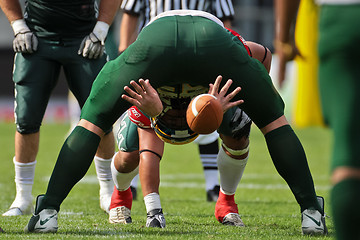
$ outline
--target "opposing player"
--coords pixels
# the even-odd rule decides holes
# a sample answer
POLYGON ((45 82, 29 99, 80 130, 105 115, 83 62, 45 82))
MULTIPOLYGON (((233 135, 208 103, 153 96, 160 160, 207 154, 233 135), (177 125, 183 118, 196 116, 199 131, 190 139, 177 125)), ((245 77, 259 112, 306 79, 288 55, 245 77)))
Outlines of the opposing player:
MULTIPOLYGON (((81 119, 78 125, 69 136, 62 147, 45 195, 38 196, 35 213, 24 230, 34 232, 57 232, 57 216, 61 204, 75 184, 83 177, 90 165, 100 140, 116 120, 133 104, 149 117, 158 117, 164 109, 156 89, 167 86, 174 86, 187 83, 196 86, 209 87, 214 90, 222 89, 218 94, 225 97, 224 106, 233 107, 243 98, 244 102, 241 107, 264 134, 270 154, 278 172, 286 180, 298 203, 304 219, 301 225, 308 224, 308 233, 324 233, 326 229, 324 219, 323 207, 319 204, 305 154, 300 142, 288 123, 284 115, 284 103, 276 91, 266 70, 259 61, 249 57, 241 41, 224 28, 222 22, 212 15, 201 11, 170 11, 159 15, 157 19, 144 28, 136 40, 121 56, 105 65, 95 81, 91 92, 82 110, 81 119), (233 79, 224 84, 218 81, 214 85, 210 84, 220 74, 226 79, 233 79), (47 218, 51 219, 40 227, 40 221, 47 218), (134 81, 141 78, 151 80, 139 80, 139 84, 134 81), (306 218, 316 220, 312 224, 306 218), (136 90, 131 90, 130 85, 136 90)), ((220 178, 225 178, 216 208, 216 216, 222 223, 228 214, 236 213, 234 196, 240 175, 244 149, 239 143, 230 141, 226 148, 221 148, 219 154, 225 165, 219 164, 220 178)), ((140 161, 145 168, 147 160, 156 154, 143 150, 140 161)), ((156 149, 151 146, 140 145, 139 150, 156 149)), ((223 141, 228 142, 225 138, 231 138, 231 134, 218 130, 224 134, 223 141)), ((150 145, 155 143, 145 142, 150 145)))

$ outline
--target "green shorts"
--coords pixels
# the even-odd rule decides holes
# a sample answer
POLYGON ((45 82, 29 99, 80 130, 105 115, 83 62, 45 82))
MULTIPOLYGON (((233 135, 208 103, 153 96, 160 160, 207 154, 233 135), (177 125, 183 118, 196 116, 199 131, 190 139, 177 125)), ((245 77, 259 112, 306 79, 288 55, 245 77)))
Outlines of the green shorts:
POLYGON ((114 60, 107 63, 101 71, 95 81, 89 97, 84 106, 81 117, 95 124, 104 130, 109 129, 112 125, 130 106, 121 96, 124 92, 124 86, 128 86, 131 80, 136 80, 140 78, 149 79, 153 87, 172 86, 183 83, 208 87, 209 83, 213 83, 218 75, 223 75, 223 85, 227 79, 232 79, 233 83, 229 92, 239 86, 243 89, 233 100, 243 99, 245 102, 241 106, 258 127, 262 128, 283 115, 284 104, 280 96, 273 86, 271 78, 264 67, 259 61, 248 56, 247 52, 242 43, 228 31, 211 20, 202 17, 184 16, 170 16, 158 19, 143 29, 134 43, 122 54, 114 60))
POLYGON ((23 54, 19 53, 15 54, 13 80, 15 84, 15 121, 17 125, 17 131, 21 133, 31 133, 38 132, 52 91, 57 83, 61 67, 63 68, 67 81, 69 87, 82 107, 90 92, 94 80, 101 69, 106 62, 106 55, 99 59, 93 60, 87 59, 77 54, 82 39, 60 42, 46 40, 39 38, 38 50, 34 53, 30 54, 23 54))

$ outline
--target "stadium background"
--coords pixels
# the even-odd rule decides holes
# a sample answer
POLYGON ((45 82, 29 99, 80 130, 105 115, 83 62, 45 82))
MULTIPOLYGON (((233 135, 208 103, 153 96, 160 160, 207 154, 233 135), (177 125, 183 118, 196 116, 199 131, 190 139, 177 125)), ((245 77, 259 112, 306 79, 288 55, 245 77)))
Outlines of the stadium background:
MULTIPOLYGON (((286 115, 296 126, 301 127, 313 125, 321 125, 322 121, 317 98, 317 88, 315 79, 317 62, 314 53, 316 38, 316 29, 305 27, 310 25, 314 26, 314 22, 317 21, 317 12, 313 5, 310 4, 311 0, 302 1, 299 15, 298 24, 298 28, 300 39, 296 39, 300 42, 301 52, 306 55, 310 53, 305 60, 298 60, 296 65, 293 61, 288 64, 288 69, 286 77, 286 84, 279 90, 283 97, 286 103, 286 115)), ((268 47, 272 52, 274 51, 272 43, 274 38, 274 21, 273 0, 233 0, 235 11, 235 18, 233 22, 233 28, 237 31, 247 40, 258 42, 268 47)), ((3 12, 0 10, 0 80, 1 84, 0 91, 0 122, 13 122, 13 94, 12 67, 14 54, 12 48, 13 32, 3 12)), ((67 98, 67 84, 62 73, 50 101, 45 117, 45 122, 58 122, 63 123, 68 121, 67 98)), ((115 35, 117 43, 119 36, 119 28, 121 20, 121 13, 120 11, 114 22, 115 35)), ((276 64, 276 55, 273 55, 272 69, 271 74, 277 87, 276 64)), ((21 4, 24 5, 24 0, 20 0, 21 4)))

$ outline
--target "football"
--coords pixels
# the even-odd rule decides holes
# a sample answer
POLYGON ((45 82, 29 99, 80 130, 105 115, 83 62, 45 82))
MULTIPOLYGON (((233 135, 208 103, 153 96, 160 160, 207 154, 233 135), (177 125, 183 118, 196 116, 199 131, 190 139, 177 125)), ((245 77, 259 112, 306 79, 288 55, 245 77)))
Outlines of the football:
POLYGON ((191 130, 197 133, 202 134, 209 134, 213 132, 218 129, 222 121, 223 117, 223 111, 222 107, 220 103, 216 97, 210 94, 201 94, 192 99, 187 109, 186 115, 187 123, 191 130))

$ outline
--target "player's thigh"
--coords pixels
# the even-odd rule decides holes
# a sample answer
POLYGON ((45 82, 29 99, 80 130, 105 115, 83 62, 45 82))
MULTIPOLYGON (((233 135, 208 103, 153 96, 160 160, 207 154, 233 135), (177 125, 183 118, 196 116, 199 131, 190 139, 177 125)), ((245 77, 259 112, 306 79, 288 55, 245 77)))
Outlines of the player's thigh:
POLYGON ((27 132, 36 131, 40 126, 52 91, 56 84, 60 69, 60 65, 53 61, 48 60, 47 55, 48 53, 45 45, 40 45, 43 47, 33 54, 20 54, 18 53, 15 55, 13 79, 15 84, 15 112, 16 122, 18 125, 18 130, 27 132))
POLYGON ((68 83, 70 89, 79 102, 81 107, 85 102, 90 93, 92 85, 95 79, 102 68, 106 62, 106 55, 104 54, 101 58, 97 59, 88 59, 83 57, 75 53, 74 51, 71 62, 67 62, 64 66, 64 70, 68 83))
POLYGON ((125 112, 131 106, 127 101, 123 100, 121 96, 127 93, 123 90, 125 86, 130 86, 130 81, 146 77, 145 70, 149 68, 149 61, 146 61, 146 54, 143 57, 136 55, 137 50, 142 52, 143 48, 139 47, 136 51, 132 48, 138 46, 135 42, 123 53, 116 59, 106 63, 98 75, 94 82, 89 96, 83 108, 81 117, 91 122, 106 131, 114 124, 124 111, 125 112))

